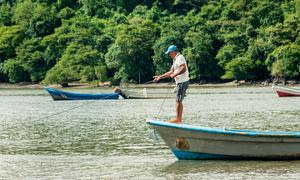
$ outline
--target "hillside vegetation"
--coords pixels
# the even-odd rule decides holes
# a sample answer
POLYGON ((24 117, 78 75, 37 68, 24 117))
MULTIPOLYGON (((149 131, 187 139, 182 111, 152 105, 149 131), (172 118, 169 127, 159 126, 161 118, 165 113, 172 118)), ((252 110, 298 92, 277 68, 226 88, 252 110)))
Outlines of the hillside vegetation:
POLYGON ((154 0, 0 0, 0 81, 13 83, 22 82, 29 82, 50 84, 57 83, 65 86, 72 81, 89 82, 110 81, 115 84, 122 82, 130 82, 141 83, 151 80, 152 76, 169 70, 172 60, 164 53, 169 45, 176 44, 186 59, 189 67, 191 80, 195 82, 203 80, 209 81, 222 80, 260 80, 275 77, 280 77, 286 79, 298 79, 300 75, 300 0, 154 0))

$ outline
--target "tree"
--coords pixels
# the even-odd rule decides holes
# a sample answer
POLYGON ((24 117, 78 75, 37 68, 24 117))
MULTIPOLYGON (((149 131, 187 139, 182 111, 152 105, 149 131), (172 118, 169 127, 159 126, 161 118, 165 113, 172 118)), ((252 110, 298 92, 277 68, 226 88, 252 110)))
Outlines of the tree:
POLYGON ((23 68, 25 72, 29 75, 31 81, 33 82, 37 82, 41 81, 44 77, 46 73, 50 68, 43 56, 43 48, 40 44, 40 38, 31 38, 33 39, 26 40, 19 46, 16 48, 16 52, 17 56, 16 55, 15 61, 19 63, 23 68))
POLYGON ((255 75, 253 72, 255 66, 252 60, 246 57, 238 57, 226 64, 225 69, 226 70, 224 75, 221 77, 224 79, 228 79, 247 80, 252 79, 256 76, 255 75))
POLYGON ((278 23, 282 23, 284 19, 283 13, 280 5, 282 4, 280 3, 267 0, 260 0, 262 1, 257 1, 257 3, 256 7, 251 10, 251 13, 253 17, 251 24, 255 27, 263 26, 267 26, 274 25, 278 23))
POLYGON ((54 32, 55 27, 59 26, 59 22, 55 15, 56 12, 50 7, 44 4, 36 3, 34 3, 30 0, 24 0, 24 1, 17 4, 15 9, 15 13, 14 14, 13 19, 15 23, 22 26, 25 31, 26 35, 31 36, 29 37, 44 36, 50 34, 54 32))
POLYGON ((51 83, 55 83, 60 84, 63 86, 67 86, 69 82, 75 81, 79 81, 84 82, 97 80, 97 76, 105 79, 105 74, 99 74, 102 73, 106 73, 102 70, 98 68, 104 66, 104 55, 95 49, 88 45, 84 45, 76 43, 71 43, 67 48, 61 58, 58 62, 53 68, 48 71, 43 83, 47 84, 51 83))
POLYGON ((200 31, 200 32, 189 31, 186 36, 185 38, 185 42, 187 46, 184 50, 188 64, 190 72, 190 76, 191 80, 204 80, 202 79, 208 80, 217 79, 220 75, 220 69, 217 64, 217 62, 214 57, 214 53, 213 44, 212 46, 213 41, 210 35, 207 34, 200 31))
POLYGON ((245 12, 248 10, 249 7, 250 9, 253 3, 253 0, 231 0, 226 2, 226 5, 223 10, 221 16, 226 19, 231 20, 239 20, 243 17, 247 17, 246 16, 245 12))
MULTIPOLYGON (((246 30, 250 28, 252 28, 243 21, 245 20, 234 21, 229 20, 231 21, 224 20, 226 21, 221 21, 221 27, 219 31, 221 35, 221 40, 222 40, 224 44, 218 51, 216 55, 216 59, 218 60, 218 65, 222 67, 225 71, 230 67, 230 68, 235 64, 239 64, 242 62, 247 62, 247 61, 239 59, 238 59, 231 63, 235 58, 244 57, 244 55, 249 45, 249 40, 250 38, 248 33, 246 30), (231 65, 226 65, 229 64, 231 65)), ((231 77, 227 75, 223 77, 231 77)))
POLYGON ((106 18, 110 16, 111 14, 110 10, 112 7, 112 5, 109 0, 80 0, 81 4, 82 4, 82 8, 86 15, 99 17, 100 18, 106 18))
POLYGON ((0 26, 0 63, 4 62, 4 60, 11 58, 15 56, 15 48, 23 41, 24 37, 24 32, 22 28, 20 26, 16 25, 14 26, 0 26))
MULTIPOLYGON (((24 37, 24 33, 20 26, 16 26, 0 26, 0 81, 6 81, 7 79, 7 74, 4 67, 4 62, 11 58, 14 58, 16 54, 15 49, 17 47, 22 43, 24 37)), ((20 76, 22 76, 21 73, 20 76)))
POLYGON ((168 1, 160 0, 39 0, 0 0, 0 81, 18 82, 23 81, 39 82, 48 74, 48 81, 57 82, 66 83, 74 80, 87 81, 100 80, 141 82, 152 79, 152 75, 162 73, 169 70, 172 63, 171 59, 164 53, 169 45, 175 44, 187 59, 192 80, 213 79, 230 78, 260 79, 269 78, 272 74, 289 78, 299 78, 296 68, 298 62, 292 58, 298 54, 294 51, 288 51, 286 45, 295 50, 295 45, 300 45, 300 0, 172 0, 168 1), (83 50, 95 55, 89 55, 97 57, 102 62, 94 66, 81 63, 74 66, 70 51, 80 58, 80 53, 88 56, 83 50), (281 57, 280 53, 289 54, 289 58, 281 57), (62 75, 55 77, 54 73, 62 75), (74 47, 79 48, 75 52, 74 47))
POLYGON ((108 67, 116 71, 114 78, 123 82, 128 82, 126 81, 132 80, 136 82, 141 82, 152 78, 153 72, 153 67, 151 57, 153 55, 152 46, 154 42, 157 35, 157 29, 155 24, 148 20, 143 21, 143 20, 138 18, 136 19, 132 19, 129 21, 129 25, 121 25, 116 37, 115 43, 110 47, 105 57, 108 67))
POLYGON ((13 10, 12 6, 8 3, 4 4, 1 5, 0 3, 0 25, 3 25, 8 26, 12 25, 11 17, 13 16, 13 10))
POLYGON ((268 59, 272 59, 274 62, 272 66, 272 75, 276 77, 287 78, 298 78, 300 74, 300 45, 299 45, 292 43, 293 44, 284 45, 277 48, 269 55, 268 59))
POLYGON ((28 73, 24 70, 24 68, 21 63, 17 60, 13 59, 8 59, 4 64, 3 68, 3 72, 6 74, 9 79, 9 82, 15 83, 25 81, 29 81, 29 77, 28 73))
MULTIPOLYGON (((107 52, 108 46, 112 43, 113 39, 110 33, 105 33, 105 22, 97 18, 93 18, 83 15, 63 21, 62 26, 56 29, 55 33, 44 37, 40 44, 44 47, 43 55, 44 59, 51 69, 58 61, 59 61, 64 53, 65 53, 68 46, 73 43, 83 45, 78 47, 90 46, 94 49, 103 54, 107 52)), ((89 69, 89 68, 85 70, 87 74, 89 70, 94 71, 94 69, 89 69)))
POLYGON ((252 39, 249 44, 248 49, 245 55, 247 57, 252 60, 255 66, 255 67, 252 72, 253 72, 253 78, 257 79, 270 77, 269 76, 270 74, 268 67, 268 63, 267 65, 266 60, 268 56, 274 49, 274 45, 273 45, 268 41, 264 41, 263 39, 259 38, 255 39, 252 39))

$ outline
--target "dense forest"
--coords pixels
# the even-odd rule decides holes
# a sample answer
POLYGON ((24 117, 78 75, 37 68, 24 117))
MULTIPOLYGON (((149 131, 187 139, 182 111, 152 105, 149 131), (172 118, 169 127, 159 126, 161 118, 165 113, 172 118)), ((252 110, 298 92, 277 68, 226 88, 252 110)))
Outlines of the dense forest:
POLYGON ((153 75, 169 70, 172 60, 164 53, 169 45, 176 44, 186 59, 189 67, 190 77, 193 82, 227 80, 260 80, 275 77, 286 79, 300 79, 300 0, 151 0, 0 0, 0 82, 26 82, 68 85, 68 82, 100 82, 109 81, 115 84, 122 82, 130 82, 141 83, 151 80, 153 75))

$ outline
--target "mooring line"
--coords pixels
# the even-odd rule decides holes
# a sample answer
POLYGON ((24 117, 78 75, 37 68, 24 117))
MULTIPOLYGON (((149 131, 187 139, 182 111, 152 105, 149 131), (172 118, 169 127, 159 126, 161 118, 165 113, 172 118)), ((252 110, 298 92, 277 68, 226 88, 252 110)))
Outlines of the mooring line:
MULTIPOLYGON (((44 119, 55 116, 61 114, 62 114, 69 111, 76 109, 85 105, 89 105, 97 101, 98 100, 88 100, 88 102, 86 103, 82 103, 81 105, 75 106, 71 108, 60 111, 61 112, 51 114, 40 118, 36 119, 36 121, 44 119)), ((112 95, 107 95, 106 97, 105 95, 103 99, 105 99, 111 96, 112 95)), ((68 101, 70 101, 69 99, 68 101)))

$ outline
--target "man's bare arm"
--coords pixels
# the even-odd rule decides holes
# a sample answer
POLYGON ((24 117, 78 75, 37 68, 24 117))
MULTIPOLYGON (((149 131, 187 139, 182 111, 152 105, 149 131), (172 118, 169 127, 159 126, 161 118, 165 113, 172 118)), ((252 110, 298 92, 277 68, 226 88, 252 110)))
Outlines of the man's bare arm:
POLYGON ((174 72, 174 68, 172 67, 170 71, 165 73, 161 75, 156 76, 152 76, 154 77, 154 81, 160 81, 158 80, 166 78, 171 77, 171 76, 174 72))
POLYGON ((186 72, 186 65, 185 64, 181 64, 179 67, 179 70, 178 71, 171 74, 170 76, 171 78, 175 78, 177 76, 186 72))

